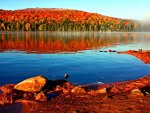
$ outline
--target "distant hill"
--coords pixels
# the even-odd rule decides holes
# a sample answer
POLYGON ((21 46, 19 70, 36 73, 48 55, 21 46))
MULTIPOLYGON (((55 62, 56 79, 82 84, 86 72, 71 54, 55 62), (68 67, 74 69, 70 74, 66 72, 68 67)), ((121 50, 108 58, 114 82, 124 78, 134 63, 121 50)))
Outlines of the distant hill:
POLYGON ((57 8, 26 8, 28 9, 14 10, 15 11, 9 10, 5 10, 1 9, 0 12, 0 30, 4 30, 13 31, 17 30, 30 31, 78 31, 133 31, 137 30, 139 26, 137 22, 132 20, 126 19, 117 18, 106 16, 99 14, 87 12, 76 10, 65 9, 57 8))

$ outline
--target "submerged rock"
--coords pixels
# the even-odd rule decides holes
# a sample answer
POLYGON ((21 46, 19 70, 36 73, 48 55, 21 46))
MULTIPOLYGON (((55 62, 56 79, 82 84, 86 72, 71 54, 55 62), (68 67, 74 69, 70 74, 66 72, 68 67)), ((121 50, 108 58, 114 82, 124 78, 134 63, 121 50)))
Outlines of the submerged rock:
POLYGON ((109 52, 118 52, 115 50, 109 50, 109 52))
POLYGON ((70 77, 69 76, 68 74, 64 74, 64 78, 66 79, 70 77))
POLYGON ((47 79, 43 76, 40 75, 40 76, 33 77, 25 80, 15 85, 14 88, 16 90, 27 92, 38 92, 42 90, 42 88, 46 85, 47 81, 47 79))

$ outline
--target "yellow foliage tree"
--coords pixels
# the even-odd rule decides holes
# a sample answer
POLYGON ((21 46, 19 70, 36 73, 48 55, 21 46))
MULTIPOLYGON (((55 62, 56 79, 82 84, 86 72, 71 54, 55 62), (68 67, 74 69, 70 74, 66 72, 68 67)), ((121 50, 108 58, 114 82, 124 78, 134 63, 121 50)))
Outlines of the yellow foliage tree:
POLYGON ((30 24, 28 22, 25 26, 25 28, 28 32, 30 28, 30 24))

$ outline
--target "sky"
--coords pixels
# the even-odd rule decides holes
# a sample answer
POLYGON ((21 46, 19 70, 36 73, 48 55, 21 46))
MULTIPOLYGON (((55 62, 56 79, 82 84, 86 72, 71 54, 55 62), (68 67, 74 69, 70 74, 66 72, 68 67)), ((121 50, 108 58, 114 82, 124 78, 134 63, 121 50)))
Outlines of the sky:
POLYGON ((0 0, 0 9, 14 10, 18 9, 31 8, 62 8, 82 10, 84 11, 97 13, 109 16, 122 18, 129 19, 136 19, 141 20, 146 19, 146 20, 150 19, 150 0, 0 0))

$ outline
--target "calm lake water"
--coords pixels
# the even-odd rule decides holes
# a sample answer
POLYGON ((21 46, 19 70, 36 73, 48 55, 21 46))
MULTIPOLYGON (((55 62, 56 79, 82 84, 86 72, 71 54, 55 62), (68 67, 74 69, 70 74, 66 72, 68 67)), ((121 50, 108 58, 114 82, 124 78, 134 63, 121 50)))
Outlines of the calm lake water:
POLYGON ((63 74, 67 73, 71 76, 68 80, 76 84, 96 83, 97 82, 110 83, 118 81, 130 80, 145 76, 145 75, 150 74, 150 64, 145 64, 140 60, 132 56, 128 55, 122 55, 115 53, 108 53, 98 52, 101 50, 113 50, 122 51, 132 49, 138 50, 139 49, 150 50, 150 33, 109 33, 87 32, 0 32, 0 85, 8 83, 17 83, 26 78, 41 74, 41 75, 45 75, 48 79, 63 79, 63 74))

